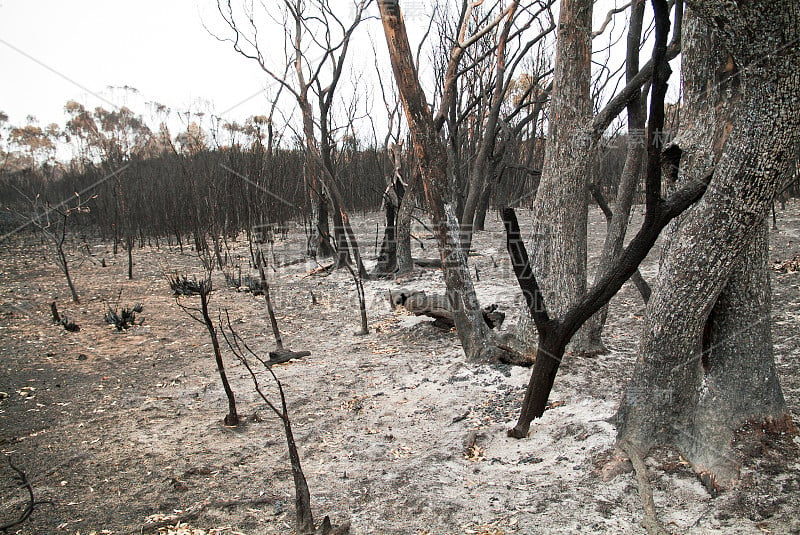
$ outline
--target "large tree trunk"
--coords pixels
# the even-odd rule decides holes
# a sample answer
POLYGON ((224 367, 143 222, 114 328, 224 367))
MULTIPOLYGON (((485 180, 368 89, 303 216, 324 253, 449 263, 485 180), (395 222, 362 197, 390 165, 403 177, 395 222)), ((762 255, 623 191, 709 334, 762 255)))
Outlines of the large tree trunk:
MULTIPOLYGON (((628 142, 626 157, 617 193, 613 214, 607 226, 607 233, 596 274, 595 283, 599 280, 607 269, 613 264, 622 251, 635 192, 642 176, 642 165, 645 153, 644 139, 639 137, 639 133, 644 132, 646 114, 642 105, 647 98, 638 93, 628 102, 627 109, 628 142)), ((634 0, 631 9, 631 19, 627 41, 626 79, 629 84, 639 71, 639 52, 643 23, 645 0, 634 0)), ((586 323, 589 347, 605 354, 607 350, 602 341, 602 334, 608 314, 608 303, 586 323)))
POLYGON ((692 432, 681 443, 698 473, 714 475, 709 482, 717 486, 727 487, 738 474, 733 457, 728 455, 734 430, 747 421, 780 420, 786 409, 775 366, 771 333, 771 289, 769 280, 768 229, 766 220, 759 225, 754 238, 740 259, 713 308, 708 321, 702 361, 704 373, 701 392, 695 409, 692 432))
MULTIPOLYGON (((695 125, 706 130, 719 128, 713 148, 724 147, 715 169, 714 178, 701 202, 686 214, 672 237, 660 270, 660 282, 649 302, 636 371, 620 407, 618 441, 624 446, 644 455, 655 443, 673 444, 681 449, 714 486, 725 486, 736 473, 726 457, 734 428, 745 420, 784 422, 785 406, 775 370, 769 332, 769 288, 765 273, 765 218, 775 195, 782 189, 795 161, 800 134, 800 118, 795 110, 800 94, 800 56, 795 45, 800 37, 800 1, 788 0, 778 2, 754 1, 737 4, 715 0, 688 2, 698 16, 716 32, 733 65, 739 69, 743 95, 731 113, 732 123, 710 114, 702 119, 715 121, 713 125, 695 125), (706 331, 706 352, 701 346, 706 331), (711 312, 710 329, 705 329, 711 312)), ((688 169, 698 170, 709 155, 707 147, 688 169)), ((704 81, 703 76, 691 71, 694 83, 704 81)), ((715 87, 710 78, 705 77, 704 87, 715 87)), ((714 103, 713 94, 706 100, 714 103)))
MULTIPOLYGON (((591 52, 592 0, 563 0, 560 7, 549 129, 543 171, 533 208, 534 216, 531 250, 532 265, 543 290, 545 300, 553 316, 559 316, 586 292, 586 283, 588 198, 587 169, 591 147, 592 104, 589 90, 591 75, 591 52)), ((572 339, 571 348, 576 351, 590 350, 584 330, 580 330, 572 339)), ((531 330, 531 324, 523 327, 531 330)))
POLYGON ((481 308, 477 299, 460 240, 460 228, 453 205, 448 201, 447 154, 434 122, 416 72, 404 22, 399 6, 396 2, 378 1, 395 78, 404 106, 416 155, 419 161, 425 195, 429 207, 442 262, 446 287, 460 341, 467 358, 474 359, 485 357, 490 347, 488 329, 484 321, 481 308))

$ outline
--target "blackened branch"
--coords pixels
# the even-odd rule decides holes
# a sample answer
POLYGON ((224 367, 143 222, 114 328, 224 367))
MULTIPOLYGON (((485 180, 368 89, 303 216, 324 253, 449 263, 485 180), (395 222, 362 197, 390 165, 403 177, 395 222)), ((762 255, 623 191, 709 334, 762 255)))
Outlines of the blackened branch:
POLYGON ((27 477, 26 473, 15 465, 13 463, 10 456, 6 455, 6 458, 11 469, 15 471, 20 482, 20 486, 26 488, 28 495, 28 503, 18 519, 2 525, 0 525, 0 531, 6 532, 10 529, 21 524, 27 520, 31 515, 37 502, 35 501, 33 489, 31 484, 27 477))
POLYGON ((547 311, 543 296, 530 264, 528 256, 523 240, 521 239, 519 225, 513 208, 505 208, 502 212, 507 238, 507 247, 515 274, 526 301, 530 313, 538 332, 542 332, 551 321, 547 311))

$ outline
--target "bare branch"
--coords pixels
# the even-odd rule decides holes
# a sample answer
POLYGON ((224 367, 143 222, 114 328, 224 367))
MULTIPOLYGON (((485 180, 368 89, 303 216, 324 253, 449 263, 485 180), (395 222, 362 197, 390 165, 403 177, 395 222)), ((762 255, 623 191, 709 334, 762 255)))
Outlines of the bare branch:
POLYGON ((622 6, 613 8, 607 12, 606 18, 598 30, 592 32, 591 37, 593 39, 604 33, 606 28, 616 14, 623 12, 631 6, 632 2, 630 1, 622 6))
POLYGON ((15 465, 14 464, 10 456, 6 454, 6 459, 11 469, 16 472, 21 486, 25 488, 28 494, 28 502, 25 508, 17 519, 2 525, 0 525, 0 531, 6 532, 8 530, 25 522, 31 515, 37 502, 35 500, 33 488, 27 477, 26 473, 15 465))

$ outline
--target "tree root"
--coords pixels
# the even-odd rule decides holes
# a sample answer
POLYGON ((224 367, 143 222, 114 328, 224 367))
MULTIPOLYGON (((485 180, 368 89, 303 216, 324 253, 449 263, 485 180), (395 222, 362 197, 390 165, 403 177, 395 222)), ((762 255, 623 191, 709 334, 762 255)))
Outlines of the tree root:
POLYGON ((663 526, 659 520, 657 515, 651 487, 648 479, 647 468, 644 462, 643 457, 635 446, 622 442, 617 445, 630 459, 633 466, 636 477, 640 497, 642 501, 645 516, 642 520, 642 524, 649 535, 668 535, 669 533, 663 526))

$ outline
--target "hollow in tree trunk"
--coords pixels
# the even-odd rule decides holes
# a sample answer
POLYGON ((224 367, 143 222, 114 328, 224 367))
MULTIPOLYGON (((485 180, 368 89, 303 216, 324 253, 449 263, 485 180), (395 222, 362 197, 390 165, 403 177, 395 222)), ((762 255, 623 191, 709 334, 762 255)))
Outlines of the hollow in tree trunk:
POLYGON ((778 427, 790 426, 774 365, 769 334, 769 291, 765 276, 765 219, 775 196, 783 188, 795 162, 789 158, 800 142, 800 116, 789 111, 800 95, 800 54, 775 47, 776 42, 796 43, 800 38, 800 2, 787 0, 779 2, 755 1, 735 4, 718 1, 688 2, 697 16, 715 32, 732 65, 740 69, 741 99, 735 103, 730 122, 711 116, 705 118, 723 126, 713 145, 722 151, 712 181, 703 200, 685 215, 671 238, 646 314, 644 331, 633 381, 629 384, 619 410, 618 442, 643 454, 656 444, 676 445, 712 487, 726 487, 735 476, 735 462, 727 456, 730 437, 742 421, 767 421, 778 427))

